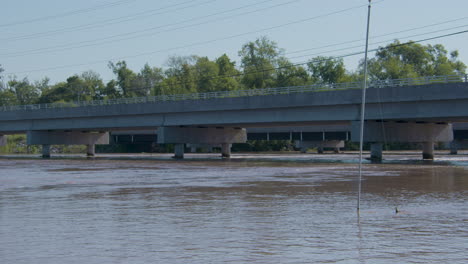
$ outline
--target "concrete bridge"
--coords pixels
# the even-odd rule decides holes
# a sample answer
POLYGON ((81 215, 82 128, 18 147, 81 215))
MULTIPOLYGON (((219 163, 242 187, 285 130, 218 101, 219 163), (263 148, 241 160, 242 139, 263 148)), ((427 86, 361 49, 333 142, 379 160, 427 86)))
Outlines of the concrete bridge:
MULTIPOLYGON (((176 156, 183 157, 183 144, 189 143, 202 144, 221 144, 223 148, 223 155, 228 156, 230 143, 245 142, 247 138, 245 128, 254 127, 275 127, 317 125, 343 125, 351 127, 351 140, 357 140, 360 113, 361 94, 359 82, 331 85, 320 85, 181 95, 166 96, 74 103, 67 105, 48 104, 42 105, 27 105, 8 107, 0 107, 0 134, 28 133, 28 144, 42 144, 44 157, 50 155, 48 149, 51 144, 88 144, 88 154, 94 154, 94 144, 106 144, 109 140, 108 131, 149 129, 158 130, 158 143, 176 143, 176 156)), ((367 92, 365 141, 375 142, 374 152, 379 153, 379 142, 401 141, 406 142, 420 142, 424 144, 423 154, 424 158, 433 158, 433 142, 453 140, 451 122, 468 122, 468 87, 467 76, 440 76, 398 80, 388 80, 371 83, 367 92)))

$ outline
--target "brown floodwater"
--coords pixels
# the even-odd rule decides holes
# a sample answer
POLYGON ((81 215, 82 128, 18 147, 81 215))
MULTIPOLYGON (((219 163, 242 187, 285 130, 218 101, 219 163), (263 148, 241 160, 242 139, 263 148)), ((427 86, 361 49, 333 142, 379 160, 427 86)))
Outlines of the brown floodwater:
POLYGON ((420 154, 403 154, 385 156, 389 160, 379 164, 366 163, 363 171, 361 214, 356 213, 357 168, 356 155, 298 155, 236 155, 230 160, 222 160, 212 155, 187 155, 188 159, 181 161, 171 160, 168 155, 116 156, 92 159, 69 156, 45 160, 26 157, 4 157, 0 159, 0 263, 247 263, 468 263, 468 155, 449 156, 438 155, 435 162, 420 162, 420 154))

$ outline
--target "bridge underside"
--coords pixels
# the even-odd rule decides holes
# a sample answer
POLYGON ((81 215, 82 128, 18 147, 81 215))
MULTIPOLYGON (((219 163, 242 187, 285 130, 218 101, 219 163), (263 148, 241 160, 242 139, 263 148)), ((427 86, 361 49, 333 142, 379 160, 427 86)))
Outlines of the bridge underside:
MULTIPOLYGON (((349 126, 352 136, 357 134, 352 131, 352 124, 360 118, 361 90, 342 90, 275 95, 208 99, 210 100, 192 100, 156 102, 136 104, 106 105, 86 107, 28 110, 0 112, 0 134, 25 133, 29 131, 53 133, 78 132, 103 132, 123 130, 156 130, 161 127, 168 128, 188 127, 193 129, 202 128, 207 130, 221 128, 225 129, 293 127, 302 126, 349 126)), ((468 83, 447 83, 449 84, 378 88, 368 89, 365 119, 369 122, 379 121, 386 126, 384 135, 398 141, 407 139, 404 135, 409 133, 426 142, 444 141, 449 139, 449 131, 439 138, 434 129, 431 135, 422 137, 428 133, 427 127, 448 124, 452 122, 468 122, 468 83)), ((380 128, 368 129, 367 134, 375 137, 366 139, 371 142, 376 142, 386 138, 379 134, 380 128)), ((279 130, 273 136, 284 137, 279 130)), ((295 136, 290 133, 290 138, 295 136)))

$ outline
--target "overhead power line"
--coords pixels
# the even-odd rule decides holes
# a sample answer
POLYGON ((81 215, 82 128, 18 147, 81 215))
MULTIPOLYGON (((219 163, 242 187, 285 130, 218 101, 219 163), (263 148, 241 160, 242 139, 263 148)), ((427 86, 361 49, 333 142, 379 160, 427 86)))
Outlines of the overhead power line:
MULTIPOLYGON (((79 66, 90 65, 100 63, 105 63, 110 60, 101 60, 90 63, 87 63, 68 65, 53 67, 48 68, 44 69, 31 70, 27 71, 12 73, 6 73, 10 75, 25 73, 36 72, 42 71, 59 69, 79 66)), ((461 31, 443 35, 438 36, 410 42, 408 43, 414 43, 426 41, 456 35, 463 34, 468 32, 468 30, 463 30, 465 31, 461 31)), ((152 52, 139 54, 132 56, 128 56, 123 58, 115 59, 116 60, 121 60, 127 58, 147 55, 163 51, 154 51, 152 52)), ((361 52, 357 52, 346 55, 342 56, 331 57, 334 58, 341 58, 358 55, 363 53, 361 52)), ((303 65, 309 62, 305 62, 304 63, 300 63, 289 65, 291 66, 283 67, 281 68, 285 68, 302 65, 303 65)), ((199 45, 199 43, 195 43, 184 47, 199 45)), ((231 36, 222 39, 232 38, 239 35, 231 36)), ((377 49, 372 49, 371 52, 379 50, 377 49)), ((228 77, 230 76, 220 76, 220 78, 228 77)), ((247 73, 244 73, 240 75, 247 74, 251 74, 251 72, 247 73)), ((213 42, 218 40, 212 40, 207 42, 213 42)), ((249 33, 243 33, 242 36, 249 33)), ((173 49, 181 48, 182 47, 177 47, 173 49)), ((403 45, 408 45, 404 43, 403 45)), ((304 55, 300 57, 305 57, 304 55)))
MULTIPOLYGON (((422 26, 403 30, 372 36, 372 39, 374 39, 392 35, 423 29, 436 26, 440 26, 446 24, 460 21, 468 19, 468 15, 467 17, 465 17, 434 23, 422 26)), ((362 41, 366 39, 360 38, 362 39, 358 39, 344 42, 327 45, 318 47, 310 48, 285 53, 287 54, 291 54, 300 53, 308 51, 337 46, 354 43, 362 41)))
MULTIPOLYGON (((448 28, 434 31, 422 33, 409 36, 401 37, 396 38, 398 39, 407 39, 427 35, 444 32, 456 29, 464 28, 468 27, 468 24, 465 25, 448 28)), ((289 57, 289 59, 299 58, 311 56, 316 56, 325 53, 340 51, 347 50, 355 48, 359 48, 363 45, 357 45, 355 46, 342 48, 340 49, 331 50, 324 52, 312 54, 299 55, 294 57, 289 57)), ((384 41, 373 42, 368 45, 375 45, 385 43, 392 41, 393 40, 382 40, 384 41)), ((328 45, 324 47, 328 47, 335 46, 337 45, 328 45)), ((287 53, 290 54, 292 53, 287 53)))
POLYGON ((198 17, 171 24, 167 24, 142 30, 134 31, 97 39, 93 40, 77 42, 66 44, 49 47, 30 50, 20 52, 1 54, 0 55, 5 58, 15 57, 61 51, 65 51, 73 49, 101 45, 109 43, 114 43, 125 40, 151 36, 161 33, 169 32, 173 32, 177 30, 184 29, 210 23, 217 22, 239 16, 246 15, 271 9, 297 2, 303 0, 292 0, 278 4, 241 13, 201 22, 164 30, 158 31, 151 34, 140 34, 139 33, 149 32, 157 29, 186 23, 187 22, 194 21, 239 10, 263 3, 273 1, 271 0, 264 1, 235 8, 210 14, 210 15, 198 17), (102 41, 104 42, 93 43, 97 41, 102 41), (139 35, 133 35, 138 33, 139 35), (118 37, 124 37, 122 38, 116 38, 118 37))
POLYGON ((58 34, 62 34, 71 32, 75 32, 107 26, 144 18, 157 15, 166 14, 171 12, 175 12, 202 5, 214 2, 219 0, 210 0, 185 6, 182 5, 189 4, 200 0, 190 0, 175 4, 173 4, 148 10, 141 12, 130 14, 123 16, 80 25, 60 29, 52 30, 41 32, 25 35, 14 37, 0 39, 1 41, 8 42, 31 39, 54 35, 58 34))
MULTIPOLYGON (((261 29, 232 35, 220 38, 203 41, 192 43, 191 44, 174 47, 152 51, 118 58, 108 59, 104 61, 115 60, 122 60, 122 59, 146 56, 158 53, 167 52, 184 48, 199 46, 216 42, 218 41, 227 40, 243 36, 260 33, 297 24, 303 23, 311 21, 346 12, 360 8, 368 6, 366 5, 360 5, 351 7, 331 12, 324 14, 306 18, 297 20, 282 24, 261 29)), ((63 67, 69 67, 87 65, 85 64, 75 64, 71 65, 61 66, 63 67)), ((102 63, 102 60, 89 63, 92 64, 102 63)), ((4 58, 9 56, 6 54, 2 54, 4 58)), ((52 69, 52 68, 47 68, 46 70, 52 69)), ((57 69, 55 66, 53 69, 57 69)), ((26 72, 32 72, 31 70, 26 72)))
POLYGON ((0 28, 4 27, 8 27, 20 25, 33 23, 43 21, 55 19, 63 17, 71 16, 79 14, 91 12, 116 6, 129 2, 132 2, 136 0, 121 0, 119 1, 113 2, 94 6, 81 9, 74 10, 56 14, 24 20, 20 21, 10 22, 11 23, 0 24, 0 28))

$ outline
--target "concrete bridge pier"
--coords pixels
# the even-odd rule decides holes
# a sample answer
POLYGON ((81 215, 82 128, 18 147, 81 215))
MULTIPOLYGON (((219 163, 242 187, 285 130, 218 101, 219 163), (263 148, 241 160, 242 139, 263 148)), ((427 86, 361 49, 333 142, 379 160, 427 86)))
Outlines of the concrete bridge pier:
POLYGON ((372 143, 371 145, 371 149, 370 160, 373 161, 379 162, 382 161, 383 155, 382 156, 383 150, 383 144, 381 143, 372 143))
POLYGON ((307 149, 309 148, 305 147, 301 146, 303 147, 300 147, 300 152, 303 153, 307 153, 307 149))
POLYGON ((173 158, 178 159, 183 159, 184 157, 185 144, 181 143, 177 144, 175 144, 174 147, 174 154, 173 158))
POLYGON ((468 140, 453 140, 450 144, 450 154, 454 155, 458 154, 458 150, 463 149, 467 149, 468 147, 468 140))
POLYGON ((87 145, 87 156, 95 156, 95 144, 109 144, 109 133, 105 132, 93 132, 71 131, 27 131, 27 145, 42 145, 42 158, 50 158, 51 155, 50 150, 50 145, 87 145))
POLYGON ((318 146, 320 147, 317 147, 317 153, 319 154, 323 154, 324 152, 324 148, 322 146, 318 146))
POLYGON ((50 152, 51 146, 52 145, 47 144, 43 144, 42 147, 42 158, 50 158, 51 156, 50 152))
POLYGON ((434 142, 423 142, 422 145, 422 155, 423 159, 432 160, 434 159, 434 142))
POLYGON ((190 148, 190 152, 192 153, 196 153, 197 151, 197 146, 195 146, 191 145, 190 148))
POLYGON ((450 145, 450 154, 453 155, 457 155, 458 153, 458 142, 455 140, 451 142, 450 145))
MULTIPOLYGON (((364 142, 397 142, 422 143, 422 155, 423 159, 434 159, 434 142, 449 142, 453 140, 452 124, 442 123, 411 122, 407 121, 386 121, 382 122, 374 121, 366 121, 364 127, 364 142)), ((360 128, 360 122, 354 121, 356 122, 352 122, 351 131, 351 140, 355 142, 359 142, 360 128)), ((381 160, 382 158, 382 154, 381 145, 374 144, 371 147, 371 159, 377 158, 381 160)))
POLYGON ((95 155, 95 144, 88 144, 87 147, 87 157, 94 157, 95 155))
POLYGON ((231 150, 232 144, 227 143, 223 143, 222 145, 221 143, 221 154, 223 158, 230 158, 231 154, 231 150))
POLYGON ((0 146, 5 146, 7 143, 6 136, 2 135, 0 135, 0 146))
POLYGON ((162 127, 158 129, 158 143, 163 144, 171 143, 175 145, 175 158, 183 158, 183 154, 184 144, 197 145, 202 145, 221 146, 221 157, 226 158, 231 156, 231 143, 245 143, 247 139, 247 134, 245 129, 228 127, 162 127))

